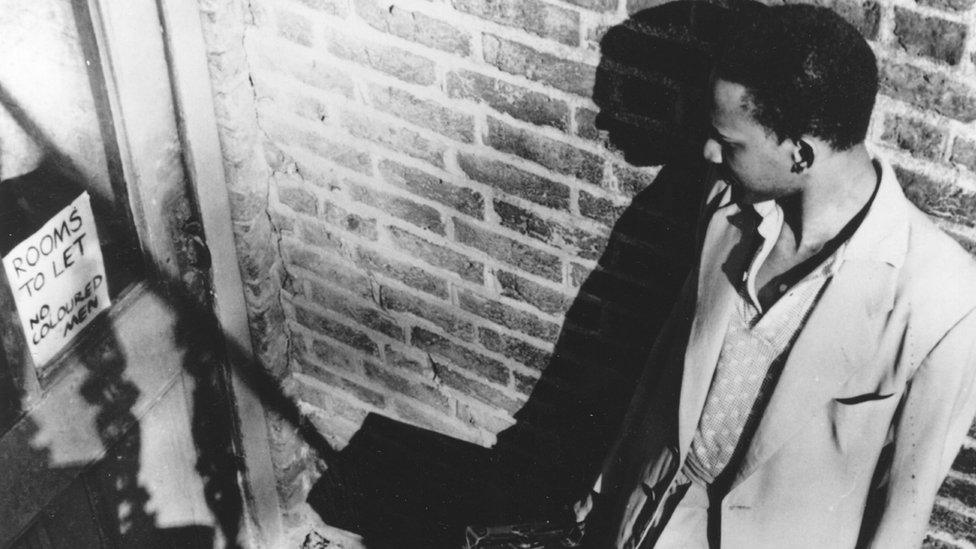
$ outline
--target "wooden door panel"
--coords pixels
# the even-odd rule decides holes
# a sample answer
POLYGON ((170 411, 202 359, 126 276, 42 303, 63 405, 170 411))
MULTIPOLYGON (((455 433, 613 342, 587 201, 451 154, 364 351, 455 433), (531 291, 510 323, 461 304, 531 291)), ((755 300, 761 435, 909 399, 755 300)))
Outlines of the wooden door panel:
POLYGON ((12 549, 50 549, 73 548, 97 549, 108 546, 99 526, 96 513, 84 479, 79 477, 63 492, 63 497, 42 512, 28 532, 14 545, 12 549))
MULTIPOLYGON (((143 290, 127 298, 132 302, 123 304, 107 319, 111 327, 102 328, 104 338, 79 357, 76 363, 64 368, 64 375, 26 417, 0 439, 0 484, 6 488, 0 491, 0 546, 6 545, 87 466, 100 458, 119 441, 124 433, 143 420, 172 386, 180 385, 179 396, 183 398, 181 375, 185 352, 177 343, 178 316, 169 304, 151 292, 143 290)), ((173 437, 168 431, 178 430, 189 439, 189 425, 185 409, 185 400, 181 400, 183 411, 168 424, 157 428, 158 434, 173 437)), ((192 442, 182 447, 182 451, 193 452, 192 442)), ((171 466, 155 462, 163 472, 171 466)), ((155 436, 157 432, 151 430, 143 434, 155 436)), ((160 414, 166 415, 168 408, 162 408, 160 414)))

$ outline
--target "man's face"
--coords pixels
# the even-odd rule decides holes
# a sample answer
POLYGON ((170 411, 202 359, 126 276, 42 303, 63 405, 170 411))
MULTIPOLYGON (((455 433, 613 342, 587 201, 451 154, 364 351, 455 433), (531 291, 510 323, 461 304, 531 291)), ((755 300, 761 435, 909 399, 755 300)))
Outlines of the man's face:
POLYGON ((706 160, 718 165, 722 176, 732 185, 737 200, 746 203, 754 203, 786 196, 799 191, 797 177, 790 171, 793 165, 792 154, 794 147, 791 140, 779 141, 774 134, 755 121, 751 113, 746 88, 739 84, 717 79, 713 85, 713 101, 711 115, 711 133, 704 147, 703 154, 706 160))

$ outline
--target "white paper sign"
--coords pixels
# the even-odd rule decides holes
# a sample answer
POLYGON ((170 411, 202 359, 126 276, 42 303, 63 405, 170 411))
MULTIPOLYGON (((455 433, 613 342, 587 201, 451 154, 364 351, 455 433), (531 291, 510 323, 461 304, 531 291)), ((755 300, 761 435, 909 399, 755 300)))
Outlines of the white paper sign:
POLYGON ((41 227, 38 231, 16 246, 2 261, 8 282, 11 287, 18 313, 35 366, 41 366, 50 360, 102 311, 109 308, 110 303, 103 259, 88 193, 85 192, 41 227))

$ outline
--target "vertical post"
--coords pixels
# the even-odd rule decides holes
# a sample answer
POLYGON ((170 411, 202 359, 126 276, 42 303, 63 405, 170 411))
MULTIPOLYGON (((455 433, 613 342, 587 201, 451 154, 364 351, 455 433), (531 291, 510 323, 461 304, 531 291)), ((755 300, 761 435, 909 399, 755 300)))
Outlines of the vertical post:
POLYGON ((158 0, 168 54, 188 176, 196 196, 204 232, 211 255, 215 314, 226 344, 234 411, 239 427, 239 447, 243 454, 245 469, 241 480, 245 509, 245 527, 252 544, 259 547, 275 546, 282 534, 281 516, 270 453, 267 422, 260 399, 244 380, 242 373, 256 367, 249 332, 243 286, 238 266, 212 93, 199 12, 197 3, 184 0, 158 0))

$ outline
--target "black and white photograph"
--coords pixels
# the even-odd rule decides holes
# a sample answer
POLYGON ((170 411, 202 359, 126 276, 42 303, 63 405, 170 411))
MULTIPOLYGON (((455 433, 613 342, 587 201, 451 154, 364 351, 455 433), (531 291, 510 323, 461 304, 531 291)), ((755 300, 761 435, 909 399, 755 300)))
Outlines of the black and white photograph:
POLYGON ((16 549, 976 549, 976 0, 0 0, 0 547, 16 549))

